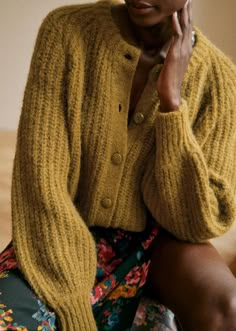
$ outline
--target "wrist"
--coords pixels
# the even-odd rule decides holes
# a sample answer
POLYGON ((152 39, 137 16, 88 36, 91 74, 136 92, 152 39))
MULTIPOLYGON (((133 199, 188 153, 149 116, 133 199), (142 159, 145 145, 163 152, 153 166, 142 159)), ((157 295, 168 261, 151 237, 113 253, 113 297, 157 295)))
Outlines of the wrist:
POLYGON ((175 100, 165 101, 165 102, 161 100, 160 101, 160 112, 166 113, 175 111, 179 109, 180 105, 180 100, 175 100))
POLYGON ((175 111, 179 109, 181 102, 181 98, 180 91, 176 91, 175 89, 168 88, 164 91, 158 91, 158 94, 160 102, 160 111, 166 113, 175 111))

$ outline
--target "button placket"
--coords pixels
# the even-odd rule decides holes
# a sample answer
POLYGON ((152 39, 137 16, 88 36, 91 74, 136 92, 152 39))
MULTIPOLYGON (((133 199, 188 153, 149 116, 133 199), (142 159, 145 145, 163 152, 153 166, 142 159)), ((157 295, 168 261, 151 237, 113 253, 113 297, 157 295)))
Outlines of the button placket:
POLYGON ((127 128, 128 106, 127 102, 128 98, 128 92, 130 88, 130 77, 134 71, 134 67, 138 61, 138 51, 131 52, 127 49, 123 48, 123 59, 116 65, 118 66, 113 68, 114 78, 114 86, 120 83, 120 75, 122 74, 125 79, 124 83, 125 87, 121 93, 114 93, 115 98, 114 98, 112 103, 116 108, 116 112, 113 112, 114 120, 114 126, 117 130, 113 131, 110 154, 110 165, 107 171, 105 180, 107 184, 104 188, 104 190, 100 196, 100 206, 99 217, 103 218, 105 217, 109 219, 112 217, 113 209, 115 208, 117 196, 122 175, 125 157, 126 157, 128 140, 128 132, 124 133, 127 128))

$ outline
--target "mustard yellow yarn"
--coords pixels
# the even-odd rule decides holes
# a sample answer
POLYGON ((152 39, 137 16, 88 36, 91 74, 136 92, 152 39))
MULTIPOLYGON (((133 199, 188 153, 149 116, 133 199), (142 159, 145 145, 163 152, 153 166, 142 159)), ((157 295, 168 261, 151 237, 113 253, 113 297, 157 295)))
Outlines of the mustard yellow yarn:
POLYGON ((197 40, 183 85, 181 107, 174 113, 160 113, 155 81, 162 66, 158 65, 151 70, 147 85, 128 126, 129 101, 132 81, 141 51, 123 40, 111 17, 111 1, 102 1, 95 4, 79 5, 60 8, 50 13, 41 26, 35 47, 24 97, 22 113, 19 126, 12 187, 13 240, 19 265, 26 278, 39 297, 55 310, 60 320, 62 331, 96 331, 89 296, 95 279, 96 263, 95 244, 88 227, 95 225, 141 231, 145 228, 148 209, 159 224, 181 239, 193 242, 200 242, 228 231, 235 218, 236 210, 235 196, 236 182, 236 67, 196 29, 197 40))

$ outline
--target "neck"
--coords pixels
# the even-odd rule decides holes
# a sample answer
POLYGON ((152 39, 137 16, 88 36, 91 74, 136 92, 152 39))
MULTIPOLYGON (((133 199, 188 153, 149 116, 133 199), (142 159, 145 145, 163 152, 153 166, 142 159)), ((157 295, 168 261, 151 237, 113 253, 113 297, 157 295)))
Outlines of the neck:
POLYGON ((135 25, 131 22, 134 32, 137 41, 141 49, 148 51, 160 50, 170 39, 172 34, 171 24, 167 21, 157 25, 149 27, 142 27, 135 25))

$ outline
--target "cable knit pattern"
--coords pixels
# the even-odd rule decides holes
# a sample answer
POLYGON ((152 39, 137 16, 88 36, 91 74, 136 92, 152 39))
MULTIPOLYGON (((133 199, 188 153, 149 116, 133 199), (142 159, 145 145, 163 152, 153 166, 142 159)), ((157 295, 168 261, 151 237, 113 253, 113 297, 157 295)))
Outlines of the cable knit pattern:
POLYGON ((132 82, 141 51, 123 40, 111 16, 111 2, 105 0, 98 3, 63 7, 50 13, 41 26, 35 47, 24 97, 22 113, 19 126, 12 187, 13 240, 18 262, 22 271, 37 295, 56 311, 63 331, 96 331, 96 324, 93 318, 89 295, 95 279, 96 263, 95 244, 88 227, 95 225, 141 231, 145 228, 148 209, 159 224, 179 238, 194 242, 200 242, 221 234, 228 230, 235 218, 236 160, 236 111, 235 107, 236 85, 236 71, 234 65, 196 29, 197 40, 184 81, 180 109, 171 113, 161 113, 156 88, 156 81, 162 65, 155 66, 150 72, 148 81, 129 124, 128 120, 129 102, 132 82))

